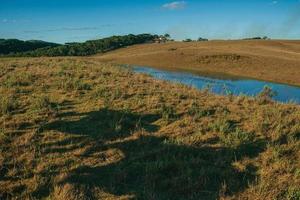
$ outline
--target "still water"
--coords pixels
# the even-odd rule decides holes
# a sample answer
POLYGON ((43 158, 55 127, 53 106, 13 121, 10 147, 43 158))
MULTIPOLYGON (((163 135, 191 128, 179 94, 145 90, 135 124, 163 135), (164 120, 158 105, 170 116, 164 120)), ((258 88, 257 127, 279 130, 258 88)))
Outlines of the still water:
POLYGON ((269 86, 272 90, 276 92, 276 96, 273 98, 277 101, 286 103, 291 101, 295 103, 300 104, 300 87, 292 86, 284 84, 280 84, 276 83, 251 79, 237 78, 236 77, 232 78, 225 77, 223 78, 214 76, 202 75, 188 73, 168 71, 160 70, 148 67, 134 66, 133 70, 138 73, 142 73, 150 75, 155 78, 179 83, 194 87, 199 89, 208 88, 214 93, 221 94, 226 94, 230 93, 234 95, 241 95, 254 96, 261 92, 265 86, 269 86))

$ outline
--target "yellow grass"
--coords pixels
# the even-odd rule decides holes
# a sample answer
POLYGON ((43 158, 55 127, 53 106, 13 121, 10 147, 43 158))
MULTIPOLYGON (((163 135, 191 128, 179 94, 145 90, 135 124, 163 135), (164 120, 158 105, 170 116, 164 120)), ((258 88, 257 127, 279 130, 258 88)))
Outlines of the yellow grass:
POLYGON ((96 56, 99 60, 109 62, 126 64, 141 65, 155 67, 162 69, 188 71, 204 74, 216 74, 238 76, 264 80, 290 84, 300 86, 300 41, 278 41, 274 40, 266 41, 244 41, 239 40, 235 41, 220 41, 198 42, 172 42, 164 44, 151 44, 137 45, 117 50, 101 55, 96 56))
POLYGON ((0 86, 0 199, 166 199, 299 199, 300 195, 300 107, 295 105, 287 105, 251 98, 213 95, 206 91, 199 91, 185 86, 159 81, 145 75, 135 74, 128 69, 100 62, 96 59, 88 58, 28 58, 24 59, 0 59, 0 86))

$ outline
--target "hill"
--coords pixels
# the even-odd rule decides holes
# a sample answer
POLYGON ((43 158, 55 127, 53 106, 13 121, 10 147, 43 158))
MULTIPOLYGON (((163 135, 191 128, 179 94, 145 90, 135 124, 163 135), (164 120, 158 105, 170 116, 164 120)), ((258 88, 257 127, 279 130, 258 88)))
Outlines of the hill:
POLYGON ((156 80, 146 75, 133 73, 130 69, 101 62, 96 58, 66 58, 0 58, 0 199, 53 199, 58 200, 113 199, 150 199, 161 200, 170 199, 203 200, 262 199, 271 200, 278 199, 297 200, 300 196, 300 107, 296 105, 275 103, 263 96, 248 98, 244 96, 216 96, 205 90, 201 91, 178 84, 174 84, 156 80))
MULTIPOLYGON (((45 47, 47 48, 42 48, 31 51, 17 53, 11 55, 18 57, 34 57, 47 56, 51 57, 58 56, 86 56, 109 51, 128 46, 136 44, 141 44, 146 43, 153 40, 157 36, 148 34, 141 34, 137 35, 129 34, 130 35, 118 36, 114 36, 106 38, 95 40, 91 40, 81 43, 68 43, 64 45, 45 47)), ((14 49, 13 45, 10 49, 14 49)))
POLYGON ((252 40, 237 40, 235 41, 220 41, 198 42, 174 42, 162 44, 150 44, 138 45, 95 56, 102 61, 126 64, 141 65, 155 67, 162 69, 188 71, 199 73, 217 73, 231 75, 284 83, 300 86, 300 41, 252 40))
POLYGON ((36 50, 36 49, 48 47, 55 47, 60 46, 60 44, 52 43, 39 40, 30 40, 26 41, 15 39, 0 39, 0 55, 5 55, 10 54, 19 53, 36 50))

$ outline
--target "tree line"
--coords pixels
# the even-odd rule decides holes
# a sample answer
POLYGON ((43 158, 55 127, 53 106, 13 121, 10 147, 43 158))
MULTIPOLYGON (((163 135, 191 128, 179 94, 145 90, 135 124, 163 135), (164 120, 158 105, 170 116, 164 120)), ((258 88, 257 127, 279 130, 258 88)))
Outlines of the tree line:
POLYGON ((51 57, 58 56, 84 56, 91 55, 99 53, 103 53, 112 50, 136 44, 140 44, 150 42, 159 37, 157 35, 145 34, 141 34, 137 35, 129 34, 130 35, 118 36, 114 36, 106 38, 95 40, 91 40, 81 43, 67 43, 63 45, 52 45, 28 51, 22 50, 16 45, 12 45, 10 48, 14 50, 3 52, 2 54, 9 56, 24 56, 24 57, 28 56, 32 57, 47 56, 51 57))
POLYGON ((0 39, 0 55, 4 55, 18 53, 29 51, 32 51, 40 48, 51 47, 56 47, 61 45, 59 44, 53 43, 37 40, 32 40, 26 41, 15 39, 0 39))

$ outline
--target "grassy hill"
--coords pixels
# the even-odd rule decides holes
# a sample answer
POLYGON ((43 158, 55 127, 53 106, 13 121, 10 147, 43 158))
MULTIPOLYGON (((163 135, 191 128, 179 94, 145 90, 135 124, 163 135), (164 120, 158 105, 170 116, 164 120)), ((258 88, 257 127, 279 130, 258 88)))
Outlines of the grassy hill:
POLYGON ((145 75, 132 73, 130 69, 101 62, 96 58, 1 58, 0 66, 0 199, 171 199, 283 199, 294 200, 300 198, 300 107, 295 105, 274 103, 265 96, 254 98, 213 95, 207 91, 199 91, 185 86, 159 81, 145 75))
POLYGON ((107 61, 115 63, 141 65, 155 67, 162 69, 185 71, 189 71, 197 73, 218 73, 245 77, 290 84, 300 86, 300 41, 255 40, 232 40, 230 41, 189 42, 176 42, 161 44, 152 44, 136 45, 128 48, 110 52, 96 56, 102 61, 107 61))

